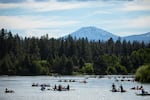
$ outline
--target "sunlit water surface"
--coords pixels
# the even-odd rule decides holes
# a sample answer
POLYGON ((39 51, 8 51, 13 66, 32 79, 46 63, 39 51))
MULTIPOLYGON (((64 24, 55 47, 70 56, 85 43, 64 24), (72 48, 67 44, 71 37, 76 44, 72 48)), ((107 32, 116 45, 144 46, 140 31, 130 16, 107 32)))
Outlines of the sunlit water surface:
MULTIPOLYGON (((108 76, 106 76, 103 78, 94 77, 88 76, 65 76, 61 77, 43 76, 0 76, 0 100, 150 100, 150 96, 137 96, 136 93, 141 93, 141 91, 133 90, 130 89, 131 87, 143 85, 144 89, 149 92, 150 92, 150 84, 143 84, 136 82, 125 81, 123 82, 121 81, 116 82, 114 77, 111 76, 113 78, 108 78, 108 76), (58 85, 60 84, 64 86, 70 85, 71 91, 55 91, 49 90, 41 91, 40 88, 42 87, 31 87, 32 83, 37 83, 41 84, 43 83, 50 84, 52 87, 49 87, 46 89, 51 88, 55 85, 55 84, 58 85), (115 84, 118 89, 121 84, 122 84, 124 88, 127 92, 123 93, 117 92, 119 93, 114 93, 110 91, 112 83, 116 83, 115 84), (5 88, 7 88, 15 91, 15 93, 5 93, 5 88), (78 82, 57 82, 60 80, 75 80, 78 82), (85 80, 89 83, 81 83, 79 82, 85 80)), ((117 76, 115 76, 115 77, 119 77, 117 76)), ((120 79, 118 78, 120 80, 121 78, 120 79)))

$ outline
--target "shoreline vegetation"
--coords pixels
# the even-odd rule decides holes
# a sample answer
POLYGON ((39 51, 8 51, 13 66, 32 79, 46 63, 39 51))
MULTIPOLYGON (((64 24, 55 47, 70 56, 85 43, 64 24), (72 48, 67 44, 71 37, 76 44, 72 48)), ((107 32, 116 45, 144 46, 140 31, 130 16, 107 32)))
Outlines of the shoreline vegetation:
MULTIPOLYGON (((63 38, 56 39, 47 37, 49 35, 45 35, 39 38, 33 37, 29 37, 21 38, 18 34, 14 35, 9 31, 9 32, 5 29, 1 29, 0 32, 0 75, 26 75, 26 76, 30 75, 34 76, 39 75, 92 75, 118 75, 123 74, 121 75, 136 74, 138 80, 142 82, 147 82, 142 75, 144 73, 138 74, 141 72, 143 72, 142 67, 140 68, 138 67, 146 64, 149 66, 150 56, 150 43, 139 42, 137 41, 129 42, 131 41, 122 40, 119 38, 115 41, 111 38, 106 41, 88 41, 87 38, 76 39, 70 36, 63 38)), ((145 73, 150 73, 149 68, 145 71, 149 71, 145 73)))
POLYGON ((145 83, 150 83, 150 64, 146 64, 144 65, 139 67, 136 72, 135 76, 135 80, 138 81, 145 83))

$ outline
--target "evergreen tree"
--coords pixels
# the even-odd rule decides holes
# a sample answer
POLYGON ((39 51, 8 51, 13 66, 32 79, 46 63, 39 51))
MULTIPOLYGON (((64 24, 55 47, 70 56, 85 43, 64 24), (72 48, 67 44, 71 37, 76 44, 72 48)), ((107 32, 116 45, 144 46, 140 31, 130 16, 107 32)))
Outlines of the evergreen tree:
POLYGON ((107 67, 107 65, 105 61, 102 56, 98 56, 100 57, 96 57, 94 61, 94 70, 95 74, 99 75, 106 74, 105 72, 107 67))
POLYGON ((63 74, 72 74, 73 71, 78 72, 82 71, 80 72, 91 74, 91 71, 93 67, 94 73, 95 74, 119 74, 134 73, 138 67, 144 64, 149 64, 150 58, 150 43, 146 43, 142 42, 134 41, 133 42, 125 40, 121 41, 120 37, 115 43, 112 38, 106 41, 90 41, 89 42, 87 38, 76 39, 70 36, 63 38, 59 39, 49 38, 48 35, 41 36, 41 38, 29 37, 22 38, 18 34, 14 35, 9 31, 5 29, 1 29, 0 32, 0 74, 19 75, 47 75, 52 73, 63 74), (91 63, 92 67, 86 66, 86 65, 91 63))
POLYGON ((65 67, 65 73, 64 74, 68 75, 72 75, 73 69, 73 64, 71 60, 68 60, 65 67))
POLYGON ((83 58, 80 58, 79 61, 80 70, 85 64, 85 62, 83 58))

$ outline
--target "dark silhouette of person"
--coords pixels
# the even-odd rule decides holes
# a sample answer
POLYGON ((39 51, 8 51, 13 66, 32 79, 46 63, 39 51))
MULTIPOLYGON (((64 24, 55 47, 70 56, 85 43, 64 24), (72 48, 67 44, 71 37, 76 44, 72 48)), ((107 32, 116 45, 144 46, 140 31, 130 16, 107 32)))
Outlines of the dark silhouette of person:
POLYGON ((141 87, 138 89, 143 89, 143 88, 142 84, 141 87))
POLYGON ((58 91, 62 91, 62 86, 60 84, 58 87, 58 91))
POLYGON ((68 84, 67 86, 67 90, 69 91, 70 90, 70 86, 68 84))
POLYGON ((8 89, 6 87, 5 92, 8 92, 8 89))
POLYGON ((124 92, 123 86, 121 84, 120 86, 121 92, 124 92))
POLYGON ((113 82, 112 87, 112 89, 115 90, 115 84, 113 82))
POLYGON ((57 87, 55 83, 54 90, 57 90, 57 87))

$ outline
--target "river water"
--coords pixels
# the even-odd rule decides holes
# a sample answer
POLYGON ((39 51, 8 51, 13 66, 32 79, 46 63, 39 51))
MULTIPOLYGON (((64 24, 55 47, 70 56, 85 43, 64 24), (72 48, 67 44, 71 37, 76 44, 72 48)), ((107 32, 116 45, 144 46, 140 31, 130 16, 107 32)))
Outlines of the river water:
MULTIPOLYGON (((150 84, 142 84, 137 82, 125 81, 115 81, 116 79, 120 80, 123 78, 118 78, 118 76, 106 76, 102 78, 97 77, 93 76, 64 76, 60 77, 46 76, 0 76, 0 100, 150 100, 150 96, 137 96, 136 93, 141 93, 141 91, 137 90, 131 90, 130 88, 135 86, 139 86, 143 85, 144 89, 149 92, 150 92, 150 84), (48 88, 52 88, 55 84, 57 85, 61 84, 63 86, 67 86, 69 83, 71 91, 57 91, 47 90, 48 88), (118 89, 121 84, 122 84, 124 88, 127 92, 124 93, 116 92, 115 93, 110 91, 111 89, 112 83, 114 83, 118 89), (47 87, 45 91, 41 91, 40 88, 42 87, 34 87, 30 86, 34 83, 43 84, 43 83, 48 84, 50 84, 51 87, 47 87), (5 88, 7 88, 15 91, 15 93, 5 93, 5 88), (68 80, 74 80, 77 82, 59 82, 59 80, 63 80, 61 81, 68 80), (82 83, 80 82, 84 80, 85 80, 89 83, 82 83)), ((123 80, 132 80, 132 78, 126 78, 123 80)))

